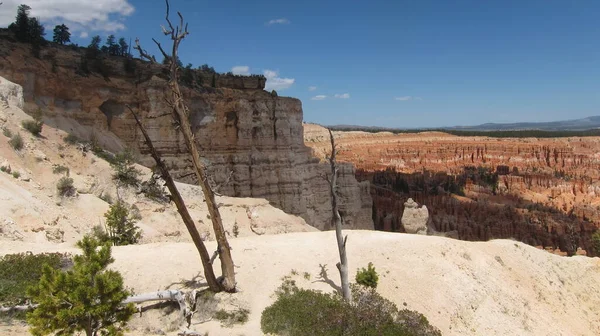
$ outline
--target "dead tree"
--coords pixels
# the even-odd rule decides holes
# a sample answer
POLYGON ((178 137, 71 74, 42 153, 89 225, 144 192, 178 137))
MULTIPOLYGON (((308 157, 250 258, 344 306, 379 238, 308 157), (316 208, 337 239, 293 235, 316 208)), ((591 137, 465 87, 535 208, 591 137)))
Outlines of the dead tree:
MULTIPOLYGON (((197 178, 202 189, 207 206, 210 215, 218 246, 217 250, 221 261, 222 276, 220 283, 221 288, 225 291, 230 292, 235 292, 236 288, 234 265, 231 255, 231 249, 227 240, 223 226, 221 216, 215 200, 215 195, 210 185, 207 177, 206 168, 200 159, 200 155, 195 142, 195 138, 190 125, 188 109, 184 101, 178 82, 178 49, 181 42, 189 33, 187 27, 180 12, 177 13, 180 19, 180 24, 174 27, 169 18, 169 1, 165 0, 166 4, 166 20, 169 27, 162 26, 163 33, 171 38, 173 43, 170 55, 164 50, 159 42, 153 39, 164 57, 168 62, 168 66, 170 70, 170 75, 168 83, 170 90, 170 99, 167 99, 169 104, 172 108, 173 117, 178 124, 183 136, 188 150, 191 156, 197 178)), ((138 50, 141 58, 146 59, 153 63, 156 63, 155 57, 151 56, 141 47, 138 39, 136 39, 136 45, 134 49, 138 50)))
POLYGON ((204 274, 210 289, 215 292, 221 291, 221 287, 216 279, 209 254, 190 214, 165 164, 161 159, 160 156, 154 147, 150 138, 137 115, 129 105, 128 107, 135 119, 137 124, 143 135, 151 155, 155 161, 158 169, 171 195, 171 199, 175 204, 180 215, 200 255, 204 271, 204 274))
POLYGON ((343 298, 347 301, 351 301, 351 295, 348 277, 348 264, 346 250, 347 236, 343 238, 342 229, 342 219, 339 212, 338 205, 338 198, 336 190, 337 186, 337 180, 338 170, 336 162, 336 147, 332 131, 328 129, 330 137, 331 147, 331 152, 329 159, 331 170, 331 176, 328 180, 330 188, 332 211, 332 226, 335 227, 337 243, 340 257, 340 261, 336 265, 340 273, 342 294, 343 298))

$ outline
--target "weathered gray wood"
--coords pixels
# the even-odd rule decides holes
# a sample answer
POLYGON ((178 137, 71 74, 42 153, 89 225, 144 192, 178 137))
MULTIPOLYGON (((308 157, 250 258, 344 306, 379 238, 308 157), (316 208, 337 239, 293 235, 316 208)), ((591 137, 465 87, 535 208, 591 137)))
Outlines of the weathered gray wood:
MULTIPOLYGON (((189 315, 191 311, 195 309, 196 290, 191 291, 187 295, 183 292, 179 290, 166 290, 162 291, 152 292, 131 296, 124 300, 121 304, 125 305, 129 303, 140 303, 156 301, 174 301, 178 302, 180 309, 185 316, 189 315)), ((28 304, 26 305, 20 305, 9 307, 0 306, 0 312, 25 311, 35 309, 39 304, 28 304)))
POLYGON ((331 147, 331 154, 329 158, 331 169, 331 178, 329 179, 332 207, 332 226, 335 226, 337 244, 340 257, 340 261, 336 265, 340 273, 342 294, 343 298, 347 301, 351 301, 351 295, 348 277, 348 264, 346 252, 347 235, 344 239, 342 232, 342 219, 339 212, 338 205, 338 197, 336 193, 338 169, 336 163, 336 148, 334 138, 331 130, 328 129, 330 137, 331 147))
POLYGON ((9 307, 0 306, 0 312, 5 313, 7 313, 17 311, 27 311, 33 309, 34 309, 39 305, 35 304, 29 304, 27 305, 20 305, 9 307))
MULTIPOLYGON (((173 42, 171 55, 165 52, 160 43, 153 39, 164 57, 169 61, 170 76, 168 83, 171 95, 170 103, 173 109, 173 114, 175 119, 179 124, 181 130, 188 150, 191 156, 197 178, 204 195, 207 206, 212 222, 216 240, 218 244, 218 252, 221 262, 222 277, 220 279, 220 286, 222 290, 229 292, 236 292, 236 286, 234 266, 231 254, 231 249, 226 236, 219 209, 215 200, 215 195, 210 185, 208 180, 205 166, 201 160, 189 120, 189 113, 178 84, 178 47, 182 40, 189 34, 187 24, 184 25, 183 17, 180 12, 177 13, 180 19, 180 24, 174 27, 169 18, 169 1, 165 0, 167 8, 166 13, 167 28, 162 27, 164 35, 169 36, 173 42)), ((157 61, 148 55, 136 40, 136 48, 140 53, 140 57, 145 58, 154 63, 157 61)))
POLYGON ((127 106, 134 118, 143 135, 151 155, 154 159, 163 179, 171 195, 171 199, 175 204, 180 215, 200 255, 206 280, 211 291, 218 292, 222 289, 216 278, 208 252, 182 197, 181 196, 169 171, 154 147, 152 141, 142 124, 138 116, 130 106, 127 106))

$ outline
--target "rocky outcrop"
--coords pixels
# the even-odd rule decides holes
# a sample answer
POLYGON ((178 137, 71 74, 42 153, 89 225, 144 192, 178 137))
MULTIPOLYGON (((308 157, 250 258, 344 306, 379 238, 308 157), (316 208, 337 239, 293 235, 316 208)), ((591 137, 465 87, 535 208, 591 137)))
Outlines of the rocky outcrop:
MULTIPOLYGON (((190 119, 196 139, 216 185, 220 185, 219 192, 227 196, 265 198, 273 205, 288 213, 301 216, 311 225, 320 229, 330 229, 331 210, 329 193, 325 177, 328 167, 312 156, 311 150, 304 145, 302 122, 303 115, 301 103, 298 99, 276 96, 263 90, 265 82, 263 77, 243 77, 200 73, 202 87, 182 88, 190 109, 190 119)), ((146 154, 146 147, 127 106, 131 107, 141 115, 144 124, 158 149, 179 181, 194 182, 191 172, 191 162, 182 136, 173 121, 164 94, 166 80, 162 66, 135 61, 135 66, 126 66, 126 58, 113 57, 103 59, 104 68, 111 70, 107 78, 94 73, 85 76, 80 75, 83 51, 54 46, 43 49, 41 59, 33 58, 27 47, 0 38, 0 75, 23 86, 26 110, 42 109, 46 123, 83 138, 93 137, 104 147, 116 151, 126 146, 137 148, 142 153, 141 162, 150 167, 154 163, 146 154)), ((339 191, 341 202, 340 208, 348 228, 372 229, 371 202, 368 182, 358 183, 354 176, 355 170, 351 164, 340 164, 339 191)))
POLYGON ((22 109, 24 104, 23 95, 23 90, 21 86, 11 82, 5 79, 0 77, 0 102, 5 108, 10 106, 15 108, 22 109))
POLYGON ((426 206, 424 204, 420 209, 418 204, 414 202, 412 198, 409 198, 404 204, 404 211, 401 220, 404 229, 407 233, 416 234, 423 234, 423 235, 427 233, 427 225, 429 217, 429 213, 426 206))

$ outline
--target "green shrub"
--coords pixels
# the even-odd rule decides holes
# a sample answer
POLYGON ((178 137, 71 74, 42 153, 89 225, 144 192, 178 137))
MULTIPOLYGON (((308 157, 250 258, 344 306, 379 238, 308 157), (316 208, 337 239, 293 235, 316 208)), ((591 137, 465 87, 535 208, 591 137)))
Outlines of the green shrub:
POLYGON ((117 181, 121 184, 127 186, 138 186, 140 183, 139 176, 141 172, 135 168, 135 162, 133 153, 129 148, 117 154, 114 158, 114 161, 110 163, 114 170, 113 179, 117 181))
POLYGON ((14 150, 19 151, 23 148, 24 144, 23 140, 19 133, 15 134, 14 134, 9 141, 9 143, 14 150))
POLYGON ((87 58, 85 57, 81 57, 78 68, 77 67, 76 73, 80 76, 84 77, 88 77, 91 72, 89 67, 89 63, 87 58))
POLYGON ((93 146, 92 148, 92 152, 97 156, 102 159, 103 159, 112 165, 116 163, 115 159, 115 155, 109 152, 102 149, 101 147, 93 146))
POLYGON ((23 120, 21 124, 23 128, 27 130, 32 134, 35 136, 39 136, 41 132, 43 127, 42 114, 41 109, 37 109, 33 114, 33 119, 35 120, 23 120))
POLYGON ((96 239, 103 244, 109 242, 112 246, 111 239, 111 238, 107 232, 102 226, 103 225, 95 225, 92 229, 90 236, 96 239))
POLYGON ((14 171, 13 170, 12 175, 15 179, 17 179, 21 176, 20 172, 16 171, 14 171))
POLYGON ((344 314, 344 305, 343 301, 330 294, 296 288, 289 294, 284 294, 279 296, 275 303, 268 307, 262 312, 261 321, 261 330, 265 333, 272 333, 278 335, 287 335, 291 336, 310 335, 320 336, 333 335, 342 335, 340 322, 344 314))
POLYGON ((240 308, 234 311, 229 312, 222 309, 214 313, 214 318, 221 321, 222 325, 226 327, 230 327, 236 324, 243 324, 247 322, 250 311, 244 308, 240 308))
POLYGON ((91 67, 94 71, 104 77, 102 78, 108 79, 111 75, 111 70, 112 70, 110 66, 102 57, 94 58, 91 62, 91 67))
POLYGON ((323 293, 318 291, 299 289, 292 280, 286 279, 282 285, 276 292, 278 297, 274 304, 264 310, 261 317, 261 328, 264 333, 293 336, 308 335, 344 335, 355 336, 381 335, 441 336, 440 331, 429 324, 426 318, 421 313, 405 310, 399 311, 395 304, 379 295, 374 289, 356 285, 351 286, 353 298, 351 302, 345 302, 340 295, 323 293))
POLYGON ((61 177, 57 183, 57 189, 60 196, 66 197, 70 197, 75 195, 76 190, 74 187, 72 178, 64 176, 65 177, 61 177))
POLYGON ((48 265, 53 268, 57 269, 66 266, 68 259, 67 255, 56 253, 33 254, 29 252, 28 253, 10 254, 0 257, 0 305, 11 306, 25 303, 27 298, 26 291, 28 286, 36 284, 42 276, 42 270, 44 265, 48 265))
POLYGON ((133 75, 136 73, 137 65, 134 59, 130 58, 131 57, 126 57, 123 62, 125 72, 128 74, 133 75))
POLYGON ((107 240, 103 240, 103 242, 110 242, 112 245, 117 246, 133 244, 137 243, 141 237, 141 232, 138 226, 136 226, 136 219, 133 211, 130 211, 126 203, 120 200, 111 205, 108 211, 103 215, 106 219, 105 228, 106 236, 100 236, 97 238, 104 239, 108 238, 107 240))
POLYGON ((44 267, 42 276, 38 284, 27 289, 27 294, 40 305, 33 311, 27 314, 27 321, 30 326, 30 332, 35 335, 43 335, 55 333, 59 335, 72 335, 80 331, 84 331, 86 335, 122 335, 129 319, 136 311, 133 303, 124 306, 120 303, 132 293, 124 288, 123 279, 120 273, 106 268, 115 260, 111 257, 111 249, 109 244, 101 246, 97 240, 87 236, 77 243, 78 247, 82 249, 83 254, 75 256, 73 269, 68 271, 56 270, 49 266, 44 267))
POLYGON ((53 167, 53 174, 61 174, 66 173, 67 176, 69 176, 69 173, 70 171, 68 167, 61 165, 57 165, 53 167))
POLYGON ((165 192, 164 187, 159 184, 159 181, 153 174, 150 179, 141 183, 141 192, 147 197, 157 202, 161 203, 165 203, 169 202, 170 198, 169 194, 165 192))
POLYGON ((355 279, 357 283, 363 286, 371 288, 376 288, 378 283, 378 275, 372 263, 370 261, 367 269, 363 268, 361 270, 357 270, 357 273, 355 279))
POLYGON ((11 130, 6 127, 3 127, 2 129, 3 135, 9 138, 13 137, 12 136, 12 134, 11 130))
POLYGON ((592 247, 592 252, 593 252, 595 256, 600 256, 600 230, 598 230, 592 235, 591 239, 592 247))
POLYGON ((43 124, 42 122, 39 122, 31 120, 26 120, 22 121, 22 127, 27 130, 32 134, 38 137, 42 130, 43 124))
POLYGON ((64 141, 69 144, 74 145, 81 142, 81 140, 73 134, 69 133, 66 137, 63 138, 64 141))

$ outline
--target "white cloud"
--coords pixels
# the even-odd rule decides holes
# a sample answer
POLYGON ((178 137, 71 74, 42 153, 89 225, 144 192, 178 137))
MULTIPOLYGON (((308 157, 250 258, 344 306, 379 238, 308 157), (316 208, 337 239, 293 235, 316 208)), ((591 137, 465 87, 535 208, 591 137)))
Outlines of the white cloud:
POLYGON ((88 38, 89 36, 88 32, 84 31, 82 31, 79 36, 81 37, 79 38, 88 38))
POLYGON ((317 90, 317 86, 309 86, 308 89, 308 91, 313 91, 317 90))
MULTIPOLYGON (((125 29, 124 21, 126 17, 131 15, 135 9, 131 3, 127 0, 29 0, 25 2, 31 7, 31 16, 37 17, 45 24, 51 25, 55 24, 64 23, 71 28, 71 31, 84 31, 88 30, 99 31, 112 32, 125 29)), ((24 2, 23 0, 3 0, 2 10, 0 10, 0 26, 6 26, 13 22, 19 5, 24 2)))
POLYGON ((231 70, 232 73, 236 75, 248 75, 250 74, 249 70, 249 66, 234 66, 231 70))
POLYGON ((334 96, 335 98, 344 99, 348 99, 350 98, 350 94, 349 93, 345 93, 343 94, 335 94, 334 96))
POLYGON ((422 98, 421 97, 407 96, 403 96, 399 97, 395 97, 394 99, 398 101, 403 101, 418 100, 422 100, 422 98))
POLYGON ((313 97, 312 96, 311 100, 323 100, 327 98, 327 96, 325 95, 318 95, 313 97))
POLYGON ((267 22, 267 25, 280 24, 287 24, 291 23, 288 19, 284 18, 280 18, 278 19, 273 19, 267 22))
POLYGON ((283 90, 288 88, 292 86, 295 82, 295 78, 284 78, 280 77, 277 71, 270 70, 266 69, 263 73, 267 80, 265 86, 265 90, 269 91, 272 90, 283 90))

